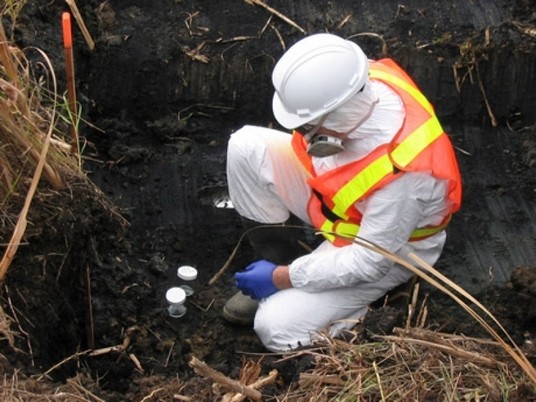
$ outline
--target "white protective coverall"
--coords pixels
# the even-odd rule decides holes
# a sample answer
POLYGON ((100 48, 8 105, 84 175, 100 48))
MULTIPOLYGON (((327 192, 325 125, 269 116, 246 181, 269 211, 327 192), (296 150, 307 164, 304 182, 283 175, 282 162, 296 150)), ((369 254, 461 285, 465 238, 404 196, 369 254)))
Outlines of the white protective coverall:
MULTIPOLYGON (((413 273, 374 252, 355 244, 337 248, 326 240, 311 253, 297 259, 289 265, 290 277, 293 288, 281 290, 261 301, 255 317, 254 329, 266 348, 272 351, 285 351, 310 344, 326 330, 332 337, 351 327, 366 314, 368 305, 411 278, 413 273)), ((231 135, 227 157, 227 173, 230 196, 237 213, 259 223, 270 224, 286 222, 291 213, 308 223, 307 204, 311 194, 305 170, 295 155, 291 146, 291 135, 277 130, 254 126, 245 126, 231 135)), ((445 199, 446 183, 427 173, 406 173, 354 206, 363 214, 359 236, 402 256, 412 251, 433 266, 442 252, 446 237, 444 231, 420 241, 407 242, 414 228, 440 224, 445 215, 446 205, 445 199)), ((369 81, 363 94, 355 96, 374 98, 377 102, 370 117, 344 141, 345 150, 339 154, 322 158, 313 158, 315 169, 319 174, 365 156, 379 145, 390 141, 401 127, 405 114, 401 99, 386 85, 376 81, 369 81)), ((323 126, 343 131, 344 127, 337 127, 337 112, 335 118, 327 119, 323 126)), ((350 100, 344 107, 353 106, 358 110, 361 103, 350 100)))

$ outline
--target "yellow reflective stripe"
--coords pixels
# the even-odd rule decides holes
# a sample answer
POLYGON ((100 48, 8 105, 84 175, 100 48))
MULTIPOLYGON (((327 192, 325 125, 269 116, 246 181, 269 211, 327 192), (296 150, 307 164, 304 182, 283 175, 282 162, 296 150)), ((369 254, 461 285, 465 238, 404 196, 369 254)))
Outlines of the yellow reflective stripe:
POLYGON ((378 79, 383 80, 397 86, 402 89, 409 93, 413 98, 431 114, 435 113, 434 112, 433 107, 423 94, 416 88, 402 79, 398 77, 385 72, 376 70, 373 67, 370 71, 370 77, 378 79))
POLYGON ((332 242, 335 240, 335 235, 328 233, 333 231, 333 224, 330 220, 326 219, 320 228, 321 231, 323 236, 328 240, 332 242))
POLYGON ((411 238, 418 238, 418 239, 431 236, 432 235, 438 233, 444 229, 447 225, 443 225, 440 227, 435 227, 425 228, 415 229, 412 233, 411 238))
MULTIPOLYGON (((450 220, 440 226, 434 227, 418 228, 413 231, 410 237, 409 241, 415 240, 419 240, 436 234, 442 231, 447 227, 450 220)), ((335 232, 339 235, 344 238, 355 238, 359 232, 360 229, 360 225, 352 223, 346 222, 338 222, 335 232)), ((332 222, 326 221, 326 223, 322 226, 322 230, 326 232, 332 232, 334 231, 327 228, 332 228, 333 226, 332 222)), ((328 233, 323 233, 326 238, 331 240, 335 238, 335 236, 328 233)))
POLYGON ((344 219, 347 219, 346 211, 359 199, 385 176, 393 171, 393 167, 388 155, 383 155, 364 168, 360 173, 347 183, 334 195, 333 200, 334 203, 333 212, 340 217, 344 219))
POLYGON ((432 227, 419 228, 414 230, 411 236, 413 238, 419 238, 428 237, 435 234, 440 232, 445 229, 448 225, 451 219, 451 216, 449 216, 442 225, 438 226, 432 227))
POLYGON ((356 237, 358 232, 359 232, 360 226, 357 224, 355 224, 347 222, 339 222, 336 228, 336 233, 340 234, 343 237, 348 238, 352 238, 356 237))
POLYGON ((444 132, 438 120, 435 116, 433 116, 415 130, 397 146, 391 154, 392 159, 401 167, 405 167, 420 153, 434 141, 444 132))

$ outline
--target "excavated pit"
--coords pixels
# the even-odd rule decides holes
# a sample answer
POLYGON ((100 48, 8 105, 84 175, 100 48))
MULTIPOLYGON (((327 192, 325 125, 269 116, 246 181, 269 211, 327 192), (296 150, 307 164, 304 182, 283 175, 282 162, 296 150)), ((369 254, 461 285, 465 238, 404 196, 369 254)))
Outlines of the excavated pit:
MULTIPOLYGON (((89 51, 80 32, 76 31, 77 86, 85 120, 81 131, 88 139, 86 168, 91 179, 102 189, 129 223, 124 229, 100 216, 98 206, 75 194, 76 202, 66 202, 65 209, 74 208, 69 226, 58 216, 17 257, 6 282, 11 292, 3 295, 28 319, 19 321, 30 342, 21 340, 22 356, 15 354, 10 364, 41 373, 79 349, 108 347, 122 343, 129 328, 136 334, 128 352, 136 356, 146 373, 185 378, 193 375, 186 363, 192 354, 228 373, 240 367, 241 351, 257 352, 263 349, 250 329, 233 327, 222 320, 219 313, 226 298, 233 293, 232 273, 252 259, 252 251, 244 244, 227 273, 213 286, 206 285, 231 253, 242 233, 237 214, 230 208, 215 208, 214 200, 225 196, 225 147, 230 134, 244 124, 276 125, 271 112, 271 70, 282 52, 305 34, 265 9, 239 1, 227 0, 215 4, 190 0, 155 3, 147 0, 109 1, 88 1, 80 5, 82 14, 98 45, 89 51), (198 289, 182 320, 167 318, 164 290, 176 283, 175 268, 188 263, 199 270, 198 289), (86 276, 90 277, 90 304, 84 282, 86 276)), ((273 1, 269 4, 309 33, 327 31, 356 39, 371 58, 392 57, 405 67, 433 103, 456 148, 464 182, 464 203, 450 225, 447 246, 437 266, 467 290, 485 297, 503 287, 509 298, 495 297, 507 304, 498 306, 517 335, 536 330, 534 316, 526 308, 536 293, 523 288, 523 280, 510 284, 511 273, 520 266, 533 276, 536 257, 536 204, 535 200, 536 138, 536 56, 534 31, 535 11, 530 2, 484 1, 423 2, 353 2, 273 1)), ((50 54, 60 75, 63 65, 58 19, 67 6, 54 2, 44 5, 28 4, 18 23, 14 37, 22 47, 38 46, 50 54)), ((83 361, 88 373, 102 377, 101 387, 117 394, 132 394, 132 379, 143 376, 128 357, 111 354, 83 361)), ((467 328, 467 317, 458 309, 444 309, 443 298, 431 299, 431 320, 447 320, 451 329, 467 328)), ((77 360, 50 372, 55 381, 67 378, 77 370, 77 360)))

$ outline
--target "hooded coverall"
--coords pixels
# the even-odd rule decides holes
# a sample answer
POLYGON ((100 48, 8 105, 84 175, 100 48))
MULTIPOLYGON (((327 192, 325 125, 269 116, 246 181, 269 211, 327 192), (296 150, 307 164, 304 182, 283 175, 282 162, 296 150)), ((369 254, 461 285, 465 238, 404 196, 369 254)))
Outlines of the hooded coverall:
MULTIPOLYGON (((265 347, 272 351, 284 351, 311 344, 315 338, 325 333, 335 336, 345 329, 351 328, 366 314, 368 305, 382 297, 390 290, 412 278, 411 272, 373 251, 355 244, 339 248, 326 240, 311 253, 298 258, 289 264, 290 279, 293 287, 279 291, 260 302, 254 321, 254 329, 265 347)), ((307 207, 311 194, 306 172, 292 149, 290 134, 281 131, 255 126, 245 126, 231 135, 227 157, 227 172, 230 197, 237 212, 245 218, 264 224, 277 224, 285 222, 292 214, 310 224, 307 207)), ((406 172, 398 178, 354 205, 363 216, 360 226, 359 236, 403 257, 412 251, 431 265, 435 264, 442 251, 446 238, 445 230, 422 240, 408 242, 413 229, 440 223, 448 213, 449 207, 446 200, 447 182, 436 178, 426 172, 406 172)), ((363 124, 344 141, 345 150, 337 155, 312 159, 315 170, 320 174, 364 157, 379 145, 390 142, 402 125, 405 115, 403 103, 395 91, 382 82, 369 80, 362 97, 377 100, 373 111, 363 124)), ((337 129, 337 121, 332 119, 330 128, 337 129)), ((358 109, 365 103, 361 101, 352 106, 358 109)))

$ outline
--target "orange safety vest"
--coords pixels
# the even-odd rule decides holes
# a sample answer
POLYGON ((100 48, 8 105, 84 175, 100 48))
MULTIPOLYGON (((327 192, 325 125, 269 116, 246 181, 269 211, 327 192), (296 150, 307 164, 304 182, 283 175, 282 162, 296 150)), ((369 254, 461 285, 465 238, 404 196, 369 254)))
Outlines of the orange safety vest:
POLYGON ((391 142, 379 146, 363 158, 319 175, 315 172, 310 155, 307 154, 307 145, 302 135, 296 131, 293 132, 292 147, 303 165, 310 174, 308 181, 313 190, 308 206, 308 213, 313 225, 321 231, 325 237, 337 246, 347 245, 358 234, 362 216, 354 206, 355 203, 369 196, 375 191, 385 186, 405 172, 429 171, 437 179, 448 180, 447 198, 449 209, 440 225, 414 229, 409 241, 420 240, 431 236, 445 229, 453 213, 459 210, 461 204, 462 188, 458 165, 451 142, 439 123, 432 106, 409 76, 391 58, 370 62, 370 79, 384 82, 399 95, 403 102, 406 115, 402 126, 391 142))

